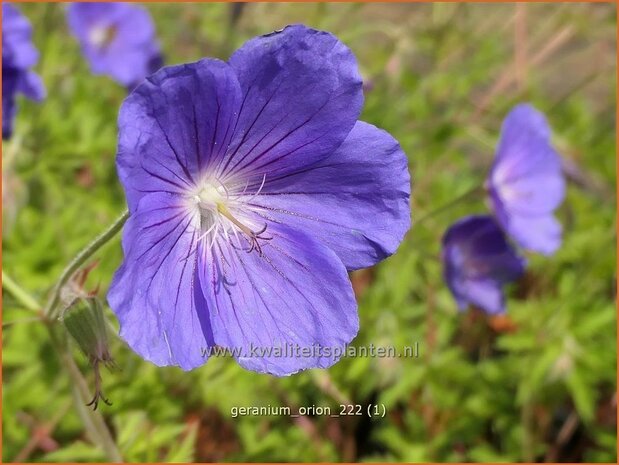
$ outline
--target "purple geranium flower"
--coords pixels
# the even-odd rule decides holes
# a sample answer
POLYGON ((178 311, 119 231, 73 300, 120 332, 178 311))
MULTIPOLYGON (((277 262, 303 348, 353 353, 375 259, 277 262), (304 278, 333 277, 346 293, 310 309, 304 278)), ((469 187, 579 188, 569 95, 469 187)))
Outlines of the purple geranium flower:
POLYGON ((562 227, 552 213, 561 203, 565 194, 565 183, 562 171, 560 157, 550 144, 550 129, 543 115, 528 104, 522 104, 515 107, 509 114, 504 122, 495 161, 489 176, 488 185, 494 212, 499 222, 506 232, 523 248, 549 255, 553 253, 560 246, 562 227))
POLYGON ((127 3, 71 3, 68 7, 68 20, 71 30, 78 39, 94 73, 108 75, 127 88, 131 89, 162 66, 163 62, 152 19, 143 7, 127 3))
POLYGON ((120 334, 139 355, 158 365, 176 365, 188 370, 206 362, 207 349, 216 345, 229 349, 244 368, 283 376, 303 369, 331 366, 358 331, 357 309, 347 270, 370 266, 394 253, 410 225, 410 181, 405 154, 391 135, 358 119, 363 101, 360 78, 353 53, 331 34, 296 25, 246 42, 227 62, 212 59, 160 69, 126 98, 119 115, 118 171, 126 192, 130 216, 123 233, 124 262, 115 276, 107 299, 121 322, 120 334))
POLYGON ((515 280, 523 274, 526 261, 517 255, 513 247, 509 245, 502 230, 491 216, 468 216, 457 222, 448 229, 443 238, 442 258, 444 267, 444 278, 460 309, 464 310, 470 303, 491 314, 504 312, 504 298, 502 288, 504 284, 515 280))
POLYGON ((31 41, 32 29, 28 20, 12 4, 2 3, 2 108, 3 112, 2 135, 4 139, 11 137, 13 126, 13 121, 16 111, 16 94, 21 93, 31 100, 40 101, 45 97, 45 89, 38 75, 28 70, 38 62, 38 53, 31 41))

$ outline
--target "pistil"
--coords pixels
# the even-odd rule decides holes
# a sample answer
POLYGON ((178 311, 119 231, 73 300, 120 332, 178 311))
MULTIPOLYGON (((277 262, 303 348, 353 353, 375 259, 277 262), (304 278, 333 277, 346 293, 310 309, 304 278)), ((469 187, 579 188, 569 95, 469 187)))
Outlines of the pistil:
POLYGON ((229 220, 243 232, 252 238, 256 234, 249 228, 243 224, 237 219, 233 216, 223 202, 217 202, 217 211, 223 216, 229 220))

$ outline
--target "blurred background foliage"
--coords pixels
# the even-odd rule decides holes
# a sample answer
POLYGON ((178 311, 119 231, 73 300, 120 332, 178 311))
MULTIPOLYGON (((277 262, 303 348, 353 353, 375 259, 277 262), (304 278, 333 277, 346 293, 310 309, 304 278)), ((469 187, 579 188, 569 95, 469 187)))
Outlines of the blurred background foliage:
MULTIPOLYGON (((372 269, 353 273, 362 327, 353 345, 420 345, 420 358, 346 358, 330 369, 281 378, 244 371, 231 358, 216 358, 189 374, 175 368, 157 368, 137 357, 116 337, 111 344, 119 369, 104 373, 104 388, 113 406, 99 406, 126 461, 616 461, 616 214, 615 191, 616 12, 614 4, 239 4, 149 4, 168 65, 211 56, 225 58, 247 39, 297 21, 333 32, 355 51, 365 80, 366 102, 362 118, 393 133, 409 156, 413 183, 412 212, 415 220, 482 182, 492 159, 502 118, 514 103, 528 101, 547 114, 570 180, 567 200, 558 212, 565 229, 564 245, 554 257, 531 256, 527 274, 508 290, 508 312, 492 319, 476 311, 460 313, 442 281, 439 257, 440 236, 451 222, 464 215, 488 210, 481 200, 461 204, 413 227, 397 254, 372 269), (385 404, 385 418, 309 416, 294 418, 283 416, 231 417, 232 406, 328 406, 337 411, 341 402, 385 404)), ((126 91, 107 78, 92 75, 66 25, 63 4, 21 4, 20 8, 32 22, 41 59, 36 68, 47 86, 48 99, 39 105, 21 99, 14 138, 3 144, 3 270, 41 302, 68 260, 124 209, 124 197, 115 173, 116 115, 126 91)), ((62 370, 44 326, 5 291, 3 299, 3 461, 105 461, 102 450, 88 436, 71 400, 69 379, 62 370)), ((122 257, 118 238, 97 255, 99 261, 87 284, 103 295, 122 257)), ((76 349, 75 358, 92 386, 92 370, 76 349)))

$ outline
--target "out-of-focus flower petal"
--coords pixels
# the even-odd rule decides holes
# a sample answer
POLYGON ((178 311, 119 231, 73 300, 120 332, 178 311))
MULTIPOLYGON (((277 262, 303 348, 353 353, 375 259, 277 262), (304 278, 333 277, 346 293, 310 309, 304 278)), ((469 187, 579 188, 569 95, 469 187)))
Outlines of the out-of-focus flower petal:
MULTIPOLYGON (((531 216, 525 216, 511 215, 503 219, 503 224, 507 225, 510 236, 519 238, 518 244, 528 250, 532 250, 548 256, 553 254, 558 250, 561 245, 562 239, 562 227, 560 222, 552 215, 531 216)), ((498 213, 498 219, 502 218, 502 214, 498 213)))
POLYGON ((559 247, 561 240, 561 229, 553 215, 553 211, 561 204, 565 195, 565 181, 562 171, 560 157, 550 145, 550 130, 544 116, 529 105, 523 104, 515 107, 505 119, 495 161, 489 176, 488 183, 492 205, 498 220, 507 233, 520 245, 525 248, 547 254, 554 252, 559 247))
POLYGON ((500 186, 500 190, 494 189, 492 193, 498 197, 494 200, 497 204, 500 203, 511 213, 515 215, 530 216, 546 215, 558 207, 563 201, 565 194, 565 183, 562 175, 550 174, 546 175, 541 173, 528 177, 517 178, 512 181, 503 183, 498 181, 494 184, 500 186))
POLYGON ((3 67, 7 65, 13 68, 24 69, 31 67, 37 63, 39 54, 32 42, 32 28, 27 18, 21 14, 19 10, 12 4, 3 2, 2 7, 3 12, 2 25, 2 45, 3 67))
POLYGON ((45 96, 45 91, 42 81, 36 74, 28 69, 38 61, 38 53, 31 41, 32 29, 28 20, 11 4, 3 3, 2 32, 2 82, 3 130, 2 135, 3 139, 7 139, 12 135, 14 118, 17 110, 16 95, 21 92, 28 98, 40 102, 45 96))
POLYGON ((16 112, 15 96, 18 85, 19 77, 22 72, 16 69, 12 68, 3 67, 2 72, 2 135, 3 139, 7 139, 11 137, 13 130, 13 123, 16 112))
POLYGON ((36 73, 32 72, 27 72, 22 74, 21 78, 18 83, 18 91, 24 94, 28 98, 32 100, 40 102, 46 97, 46 93, 44 85, 40 77, 36 73))
POLYGON ((285 224, 310 234, 334 250, 349 270, 370 266, 394 253, 410 226, 410 177, 407 165, 407 159, 396 140, 386 132, 364 122, 357 123, 343 144, 329 157, 303 170, 273 178, 267 177, 263 191, 252 201, 266 220, 285 224))
POLYGON ((464 281, 460 281, 458 285, 463 286, 459 289, 459 293, 466 296, 467 301, 485 311, 489 314, 496 314, 505 312, 505 299, 501 287, 495 280, 489 279, 472 279, 464 281))
POLYGON ((161 54, 152 20, 147 10, 141 6, 128 3, 82 3, 78 2, 69 4, 67 15, 70 28, 79 41, 83 52, 89 62, 93 73, 109 75, 116 81, 129 88, 133 88, 147 76, 156 71, 161 65, 161 54))
POLYGON ((502 289, 504 284, 515 280, 523 274, 526 263, 508 243, 501 229, 491 216, 468 216, 457 222, 448 229, 443 238, 443 249, 442 256, 444 267, 444 277, 461 310, 469 304, 473 304, 492 314, 504 311, 504 301, 502 289))

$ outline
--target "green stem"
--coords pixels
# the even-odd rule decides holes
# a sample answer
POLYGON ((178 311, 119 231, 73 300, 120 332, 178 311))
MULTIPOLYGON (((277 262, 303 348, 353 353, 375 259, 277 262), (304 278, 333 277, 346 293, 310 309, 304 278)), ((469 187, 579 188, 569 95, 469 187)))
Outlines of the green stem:
POLYGON ((449 209, 455 205, 463 201, 473 197, 481 193, 485 190, 484 186, 477 186, 460 195, 451 201, 432 211, 424 215, 418 220, 412 223, 417 226, 422 223, 428 219, 438 215, 449 209))
POLYGON ((122 462, 122 456, 116 445, 111 433, 100 412, 87 407, 91 395, 86 381, 84 377, 76 364, 66 340, 62 340, 60 336, 55 332, 56 328, 51 325, 47 325, 50 335, 52 343, 57 352, 63 367, 71 380, 71 389, 78 414, 83 423, 86 430, 95 444, 102 448, 109 462, 118 463, 122 462))
POLYGON ((327 371, 319 370, 310 370, 309 372, 314 383, 320 390, 324 392, 331 397, 341 404, 352 404, 351 400, 344 394, 334 382, 327 371))
MULTIPOLYGON (((71 351, 66 340, 59 336, 57 326, 48 321, 46 326, 50 335, 51 342, 59 357, 62 366, 71 379, 71 387, 78 413, 95 444, 99 445, 104 451, 108 460, 115 462, 122 462, 122 457, 106 424, 100 412, 91 410, 85 406, 90 395, 87 383, 72 357, 71 351)), ((21 287, 9 276, 3 270, 2 275, 2 286, 16 298, 20 303, 31 310, 39 312, 41 306, 37 300, 21 287)))
POLYGON ((101 234, 97 237, 76 256, 67 266, 62 273, 53 290, 52 294, 45 307, 43 313, 50 318, 57 316, 55 310, 59 303, 61 290, 67 282, 86 260, 87 260, 104 245, 118 233, 129 216, 128 209, 123 214, 101 234))
POLYGON ((30 311, 38 313, 41 309, 41 308, 37 301, 31 296, 23 289, 3 270, 2 273, 2 287, 7 291, 26 309, 30 311))
POLYGON ((522 460, 531 463, 534 459, 534 438, 532 429, 533 425, 533 410, 531 402, 527 400, 522 407, 521 414, 521 418, 523 430, 522 437, 522 460))
POLYGON ((3 321, 2 323, 2 327, 3 329, 17 324, 30 323, 36 322, 39 323, 45 321, 45 320, 40 317, 30 317, 32 318, 16 319, 18 320, 8 321, 3 321))

